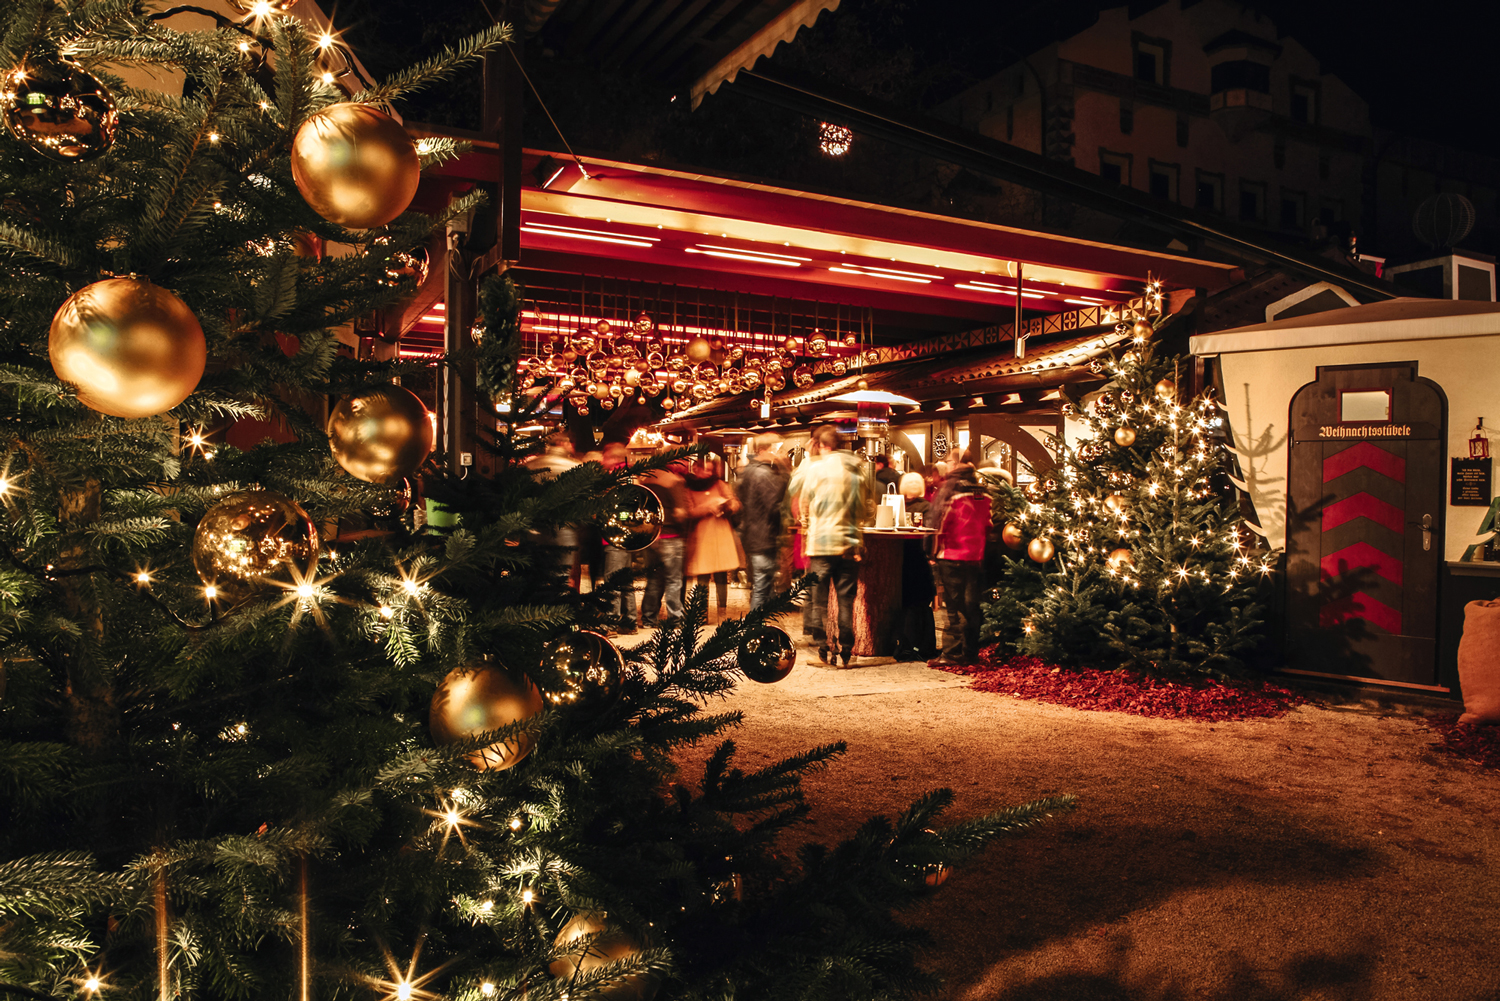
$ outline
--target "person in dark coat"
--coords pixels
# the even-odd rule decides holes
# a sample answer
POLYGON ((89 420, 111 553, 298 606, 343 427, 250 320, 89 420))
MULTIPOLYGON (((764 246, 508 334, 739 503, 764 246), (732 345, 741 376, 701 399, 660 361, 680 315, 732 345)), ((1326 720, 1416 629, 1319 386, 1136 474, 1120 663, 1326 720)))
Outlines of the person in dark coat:
POLYGON ((889 456, 882 454, 878 454, 873 457, 877 493, 883 495, 887 493, 891 485, 895 485, 898 491, 901 474, 890 466, 889 456))
MULTIPOLYGON (((895 656, 898 661, 930 660, 937 654, 933 602, 937 592, 922 538, 903 539, 901 595, 902 620, 895 656)), ((908 514, 925 518, 930 506, 924 495, 927 485, 921 474, 911 471, 902 477, 899 485, 908 514)))
POLYGON ((781 453, 782 437, 769 433, 757 436, 754 442, 756 454, 739 474, 738 492, 741 505, 740 522, 740 539, 746 555, 751 589, 750 606, 752 610, 764 604, 772 592, 779 566, 779 551, 783 525, 782 517, 790 474, 785 457, 781 453))

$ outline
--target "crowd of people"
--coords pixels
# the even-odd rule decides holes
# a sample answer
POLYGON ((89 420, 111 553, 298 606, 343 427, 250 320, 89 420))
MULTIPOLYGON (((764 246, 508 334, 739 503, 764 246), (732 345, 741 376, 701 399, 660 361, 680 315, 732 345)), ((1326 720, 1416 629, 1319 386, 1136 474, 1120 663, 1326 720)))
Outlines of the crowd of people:
MULTIPOLYGON (((883 494, 900 494, 904 511, 928 531, 902 537, 899 622, 892 623, 896 659, 968 664, 977 656, 981 622, 981 571, 991 532, 991 496, 976 472, 973 454, 931 468, 929 475, 894 470, 885 454, 869 460, 848 448, 833 424, 814 429, 801 462, 793 469, 787 441, 772 432, 754 438, 751 457, 735 470, 732 486, 718 456, 703 455, 642 474, 639 480, 661 502, 662 522, 658 538, 644 553, 645 586, 637 613, 635 588, 625 586, 611 593, 613 628, 621 635, 681 618, 686 588, 693 582, 710 589, 710 613, 726 616, 730 577, 744 571, 752 610, 761 606, 800 569, 815 578, 802 608, 803 641, 826 667, 851 667, 855 642, 855 601, 867 549, 866 535, 883 494), (934 605, 940 601, 945 617, 940 637, 935 626, 934 605), (837 612, 834 623, 827 622, 830 594, 837 612)), ((632 566, 634 554, 608 545, 586 528, 563 528, 549 540, 575 587, 585 566, 596 584, 632 566)), ((528 465, 543 475, 554 475, 580 462, 595 461, 616 470, 630 463, 624 444, 609 442, 599 451, 576 456, 568 436, 559 434, 528 465)))

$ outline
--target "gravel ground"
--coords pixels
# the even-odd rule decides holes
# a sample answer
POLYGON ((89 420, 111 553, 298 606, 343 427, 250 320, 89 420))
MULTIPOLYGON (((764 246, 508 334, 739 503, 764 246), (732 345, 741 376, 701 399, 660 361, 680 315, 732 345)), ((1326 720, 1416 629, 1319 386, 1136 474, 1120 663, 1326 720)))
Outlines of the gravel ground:
MULTIPOLYGON (((848 836, 869 813, 895 814, 922 791, 944 786, 957 791, 952 820, 1055 793, 1075 793, 1080 808, 1013 841, 998 844, 958 872, 912 918, 930 929, 936 942, 924 961, 944 978, 943 1001, 1082 999, 1177 1001, 1181 999, 1500 999, 1500 775, 1430 749, 1434 737, 1415 716, 1304 705, 1279 719, 1209 724, 1070 709, 968 690, 968 679, 913 664, 885 664, 838 672, 811 667, 805 650, 791 676, 776 686, 747 683, 727 700, 748 717, 734 736, 746 768, 839 738, 849 743, 849 755, 805 784, 815 810, 806 837, 826 841, 848 836)), ((695 773, 707 748, 683 760, 686 777, 695 773)))

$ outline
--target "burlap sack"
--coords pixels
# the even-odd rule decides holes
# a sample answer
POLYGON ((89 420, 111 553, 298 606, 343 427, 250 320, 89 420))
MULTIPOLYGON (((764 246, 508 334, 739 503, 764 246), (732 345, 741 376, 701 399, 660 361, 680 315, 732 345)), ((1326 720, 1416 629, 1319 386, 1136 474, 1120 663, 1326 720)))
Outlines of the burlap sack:
POLYGON ((1465 608, 1464 628, 1457 652, 1459 678, 1466 711, 1458 722, 1474 724, 1500 724, 1500 601, 1470 601, 1465 608))

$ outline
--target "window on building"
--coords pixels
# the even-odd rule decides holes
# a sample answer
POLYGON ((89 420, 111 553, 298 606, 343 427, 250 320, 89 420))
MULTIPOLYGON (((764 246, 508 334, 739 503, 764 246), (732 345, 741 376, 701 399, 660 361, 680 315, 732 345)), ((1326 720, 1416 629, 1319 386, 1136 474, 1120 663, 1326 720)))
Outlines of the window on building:
POLYGON ((1152 196, 1174 202, 1178 201, 1178 187, 1179 169, 1178 165, 1151 161, 1149 168, 1149 191, 1152 196))
POLYGON ((1117 153, 1100 149, 1100 167, 1099 174, 1102 179, 1127 186, 1131 184, 1131 158, 1130 154, 1117 153))
POLYGON ((1284 169, 1286 162, 1286 145, 1284 141, 1277 140, 1273 146, 1273 163, 1276 169, 1284 169))
POLYGON ((1190 131, 1190 122, 1187 116, 1184 115, 1177 118, 1176 127, 1176 142, 1179 147, 1185 148, 1189 145, 1190 131))
POLYGON ((1211 68, 1211 90, 1215 94, 1230 90, 1243 89, 1266 93, 1270 92, 1270 68, 1263 64, 1246 60, 1219 63, 1211 68))
POLYGON ((1124 135, 1130 135, 1133 131, 1134 116, 1133 111, 1133 107, 1126 101, 1122 100, 1120 105, 1119 114, 1119 122, 1120 132, 1124 135))
POLYGON ((1015 117, 1015 108, 1013 104, 1007 106, 1005 130, 1006 134, 1006 140, 1011 141, 1014 135, 1015 117))
POLYGON ((1222 211, 1223 201, 1223 183, 1224 179, 1222 174, 1201 171, 1197 172, 1195 192, 1194 207, 1199 209, 1213 211, 1222 211))
POLYGON ((1290 116, 1294 121, 1312 124, 1318 122, 1318 90, 1317 85, 1294 80, 1291 87, 1290 104, 1290 116))
POLYGON ((1153 38, 1136 34, 1132 36, 1133 59, 1133 74, 1136 80, 1164 86, 1170 84, 1170 42, 1165 39, 1153 38))
POLYGON ((1280 224, 1282 228, 1292 230, 1301 230, 1304 224, 1305 197, 1301 192, 1282 190, 1280 204, 1280 224))
POLYGON ((1239 219, 1244 222, 1255 223, 1260 223, 1264 221, 1265 209, 1265 187, 1263 183, 1241 181, 1239 187, 1239 219))

